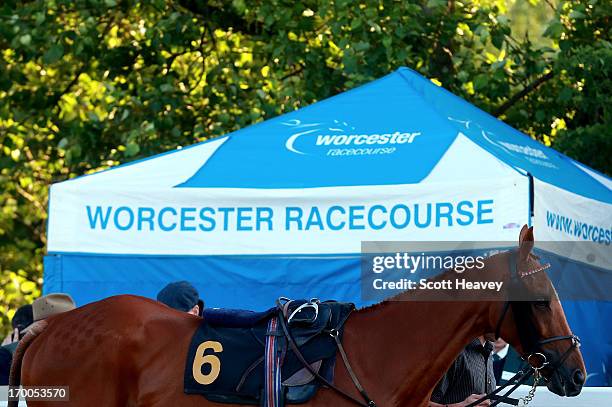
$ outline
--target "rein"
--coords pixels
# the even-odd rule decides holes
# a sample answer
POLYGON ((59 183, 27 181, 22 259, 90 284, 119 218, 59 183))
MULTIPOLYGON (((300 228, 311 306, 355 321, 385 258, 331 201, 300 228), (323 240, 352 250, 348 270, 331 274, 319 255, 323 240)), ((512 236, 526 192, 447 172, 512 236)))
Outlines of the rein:
MULTIPOLYGON (((503 385, 488 394, 466 406, 471 407, 476 406, 483 401, 489 399, 494 395, 495 402, 490 405, 490 407, 496 406, 502 402, 518 405, 518 400, 507 397, 513 392, 523 383, 533 375, 534 377, 534 383, 528 395, 523 400, 525 406, 533 399, 538 382, 542 377, 540 370, 548 365, 552 370, 551 374, 555 372, 567 358, 572 350, 580 346, 580 339, 575 334, 556 336, 538 340, 529 340, 526 336, 524 330, 519 329, 519 335, 523 348, 531 352, 526 356, 522 354, 521 358, 528 363, 528 368, 527 372, 520 371, 503 385), (571 344, 568 348, 556 361, 549 362, 545 354, 542 350, 542 345, 562 340, 571 340, 571 344), (503 395, 495 397, 499 392, 510 386, 514 386, 503 395), (532 357, 534 360, 532 364, 532 357)), ((512 251, 509 256, 510 283, 510 287, 515 289, 520 287, 520 279, 518 278, 535 273, 531 272, 521 275, 516 262, 517 251, 512 251)), ((508 298, 505 303, 495 329, 495 338, 499 339, 501 327, 511 306, 515 311, 519 306, 517 301, 510 301, 508 298)), ((519 316, 525 313, 514 312, 515 319, 519 325, 518 320, 519 316)), ((534 332, 533 328, 528 331, 534 332)), ((526 326, 526 321, 522 321, 526 326)), ((541 268, 538 271, 545 269, 541 268)))

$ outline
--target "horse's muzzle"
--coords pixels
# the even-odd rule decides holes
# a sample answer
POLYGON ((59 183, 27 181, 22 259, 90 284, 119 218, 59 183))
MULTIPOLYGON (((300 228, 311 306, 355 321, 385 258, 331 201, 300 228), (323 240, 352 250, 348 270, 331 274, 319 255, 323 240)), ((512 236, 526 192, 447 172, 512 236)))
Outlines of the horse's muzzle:
POLYGON ((564 367, 558 369, 553 373, 548 382, 547 386, 550 391, 560 396, 571 397, 577 396, 581 391, 585 381, 585 373, 580 369, 576 369, 572 370, 564 367))

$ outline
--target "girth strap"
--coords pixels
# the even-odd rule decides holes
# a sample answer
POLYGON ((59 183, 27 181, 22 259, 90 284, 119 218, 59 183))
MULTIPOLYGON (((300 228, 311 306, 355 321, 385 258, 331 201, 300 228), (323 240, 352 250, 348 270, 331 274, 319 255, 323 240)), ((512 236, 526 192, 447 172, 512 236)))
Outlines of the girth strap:
MULTIPOLYGON (((341 344, 338 347, 344 363, 356 387, 364 399, 365 403, 359 400, 336 386, 312 368, 310 364, 304 358, 288 328, 286 321, 281 314, 279 317, 279 323, 287 339, 290 348, 294 353, 297 358, 309 372, 311 374, 324 384, 335 391, 346 399, 362 407, 376 407, 375 401, 371 400, 357 379, 349 363, 341 344)), ((331 336, 335 338, 337 346, 339 342, 339 338, 331 336)))
POLYGON ((371 399, 359 381, 350 364, 347 356, 345 352, 342 344, 339 338, 339 333, 337 329, 333 329, 329 331, 329 333, 335 341, 346 368, 355 386, 369 406, 375 407, 375 403, 371 399))

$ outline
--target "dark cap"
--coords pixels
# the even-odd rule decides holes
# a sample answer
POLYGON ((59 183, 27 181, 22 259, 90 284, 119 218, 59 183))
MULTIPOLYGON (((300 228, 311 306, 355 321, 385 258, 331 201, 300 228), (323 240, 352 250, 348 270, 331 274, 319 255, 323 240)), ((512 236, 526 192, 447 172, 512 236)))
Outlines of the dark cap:
POLYGON ((186 312, 192 309, 195 305, 199 304, 199 294, 195 287, 187 281, 180 281, 171 283, 164 287, 157 295, 157 300, 176 310, 186 312))
POLYGON ((17 309, 11 321, 13 329, 18 329, 20 333, 24 329, 33 323, 33 308, 31 304, 26 304, 17 309))

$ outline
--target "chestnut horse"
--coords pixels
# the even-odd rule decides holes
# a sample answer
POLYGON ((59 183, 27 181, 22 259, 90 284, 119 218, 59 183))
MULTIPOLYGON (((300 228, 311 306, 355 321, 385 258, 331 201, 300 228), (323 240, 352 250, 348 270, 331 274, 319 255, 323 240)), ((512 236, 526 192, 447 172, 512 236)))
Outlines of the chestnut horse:
MULTIPOLYGON (((21 342, 14 361, 11 383, 27 386, 69 386, 70 402, 28 402, 30 406, 93 406, 200 407, 225 405, 209 402, 203 396, 183 394, 183 381, 187 350, 193 334, 201 322, 200 318, 172 310, 154 301, 134 296, 123 295, 106 299, 48 319, 38 326, 21 342)), ((404 293, 398 298, 356 311, 345 325, 343 343, 354 370, 361 383, 378 406, 426 406, 435 385, 467 343, 479 336, 496 332, 520 352, 524 353, 514 307, 505 308, 506 293, 501 290, 495 300, 480 301, 472 295, 469 301, 458 293, 453 301, 401 301, 402 296, 419 295, 404 293)), ((571 335, 563 310, 546 273, 529 274, 520 280, 524 290, 537 296, 540 292, 550 295, 546 303, 528 302, 522 309, 529 313, 530 333, 539 340, 554 337, 571 335)), ((552 360, 563 361, 555 370, 543 371, 550 391, 563 396, 574 396, 580 393, 586 374, 581 353, 565 338, 543 344, 540 350, 552 360)), ((538 269, 540 263, 531 253, 533 246, 533 231, 524 227, 519 238, 519 247, 515 254, 504 252, 486 259, 484 269, 466 271, 461 274, 450 271, 437 278, 465 278, 473 281, 510 280, 509 256, 516 255, 517 269, 524 272, 538 269)), ((328 388, 323 388, 304 406, 355 406, 328 388)), ((335 363, 334 384, 357 398, 361 398, 342 363, 335 363)))

